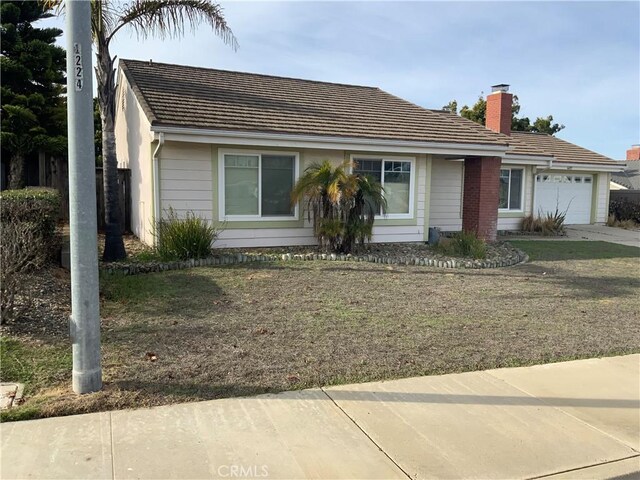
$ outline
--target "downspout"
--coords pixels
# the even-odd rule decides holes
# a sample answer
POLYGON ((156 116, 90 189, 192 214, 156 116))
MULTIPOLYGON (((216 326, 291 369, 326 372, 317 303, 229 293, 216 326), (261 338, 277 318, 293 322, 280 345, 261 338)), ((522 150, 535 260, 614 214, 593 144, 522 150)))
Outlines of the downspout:
MULTIPOLYGON (((159 155, 165 140, 164 133, 159 132, 158 143, 153 153, 152 164, 153 181, 152 190, 154 211, 153 226, 161 217, 161 213, 159 193, 160 192, 159 173, 159 155)), ((156 239, 154 236, 154 244, 156 243, 156 239)))

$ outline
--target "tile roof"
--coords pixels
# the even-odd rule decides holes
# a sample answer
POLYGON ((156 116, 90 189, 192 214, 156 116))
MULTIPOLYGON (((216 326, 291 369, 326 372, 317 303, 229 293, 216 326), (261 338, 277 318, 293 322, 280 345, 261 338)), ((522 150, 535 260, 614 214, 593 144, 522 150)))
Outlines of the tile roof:
POLYGON ((453 114, 423 108, 376 88, 323 82, 133 60, 120 60, 120 66, 138 97, 152 125, 175 126, 209 129, 368 138, 428 142, 507 145, 510 137, 493 132, 476 123, 453 114))
POLYGON ((472 121, 446 111, 426 109, 374 87, 342 84, 135 60, 121 59, 119 65, 139 100, 152 125, 236 131, 296 134, 305 135, 462 144, 511 145, 509 154, 542 157, 555 157, 556 161, 571 163, 613 163, 612 159, 549 135, 513 132, 510 137, 494 132, 472 121))
POLYGON ((626 167, 624 171, 619 173, 612 173, 612 181, 624 186, 629 189, 634 190, 640 190, 640 161, 636 160, 632 160, 625 163, 626 167))
MULTIPOLYGON (((538 133, 523 132, 513 131, 511 137, 515 140, 522 143, 526 148, 535 148, 546 152, 554 156, 556 162, 567 163, 588 163, 619 164, 619 162, 607 157, 551 135, 538 133)), ((518 146, 512 153, 517 153, 518 146)))

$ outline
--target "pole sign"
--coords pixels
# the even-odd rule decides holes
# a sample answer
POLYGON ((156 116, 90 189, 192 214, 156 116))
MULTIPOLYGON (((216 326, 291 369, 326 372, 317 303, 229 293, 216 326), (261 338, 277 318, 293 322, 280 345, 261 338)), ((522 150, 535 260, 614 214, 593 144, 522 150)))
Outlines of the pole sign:
POLYGON ((83 87, 83 74, 82 55, 81 46, 78 42, 73 44, 74 60, 74 77, 75 91, 82 91, 83 87))

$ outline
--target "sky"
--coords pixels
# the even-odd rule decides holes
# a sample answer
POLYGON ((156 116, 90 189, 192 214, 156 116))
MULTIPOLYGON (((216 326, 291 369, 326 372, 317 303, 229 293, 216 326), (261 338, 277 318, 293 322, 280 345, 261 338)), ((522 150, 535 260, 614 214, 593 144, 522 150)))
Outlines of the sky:
MULTIPOLYGON (((624 159, 625 151, 640 140, 640 0, 623 2, 566 1, 562 2, 455 2, 391 2, 221 1, 225 16, 239 43, 239 49, 234 52, 205 25, 179 39, 140 39, 130 30, 120 30, 111 47, 112 54, 122 58, 139 59, 335 82, 375 86, 427 108, 440 108, 455 98, 460 106, 473 104, 481 94, 490 92, 493 84, 507 83, 522 105, 520 114, 531 117, 554 115, 554 120, 567 126, 556 136, 616 159, 624 159)), ((64 18, 54 18, 42 22, 64 28, 64 18)))

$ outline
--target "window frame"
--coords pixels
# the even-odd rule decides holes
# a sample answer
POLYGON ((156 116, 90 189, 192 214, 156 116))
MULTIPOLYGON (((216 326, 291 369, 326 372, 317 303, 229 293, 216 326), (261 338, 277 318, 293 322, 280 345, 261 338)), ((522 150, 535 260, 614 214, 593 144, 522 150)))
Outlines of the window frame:
MULTIPOLYGON (((367 160, 381 160, 381 173, 382 185, 384 188, 384 162, 402 161, 410 163, 409 192, 409 209, 408 213, 393 213, 379 214, 375 216, 375 220, 386 219, 415 219, 415 209, 414 202, 415 196, 416 168, 416 157, 406 156, 373 155, 369 154, 351 154, 350 159, 351 165, 354 165, 358 159, 367 160)), ((350 167, 349 171, 353 174, 353 167, 350 167)))
POLYGON ((300 157, 299 152, 285 151, 255 150, 233 149, 219 149, 218 156, 218 217, 219 221, 227 221, 231 222, 240 221, 257 221, 261 222, 284 221, 288 221, 295 222, 299 220, 299 206, 298 202, 294 207, 294 214, 291 216, 262 216, 262 156, 280 155, 285 156, 294 157, 294 185, 299 180, 300 164, 300 157), (227 215, 225 201, 225 155, 258 156, 258 215, 227 215))
POLYGON ((525 212, 524 211, 525 192, 526 184, 526 169, 522 167, 517 167, 501 166, 499 171, 505 170, 509 170, 509 181, 508 185, 507 198, 508 204, 507 208, 497 208, 500 213, 506 212, 521 213, 525 212), (510 199, 511 197, 511 170, 522 170, 521 183, 520 208, 515 209, 509 208, 510 199))

